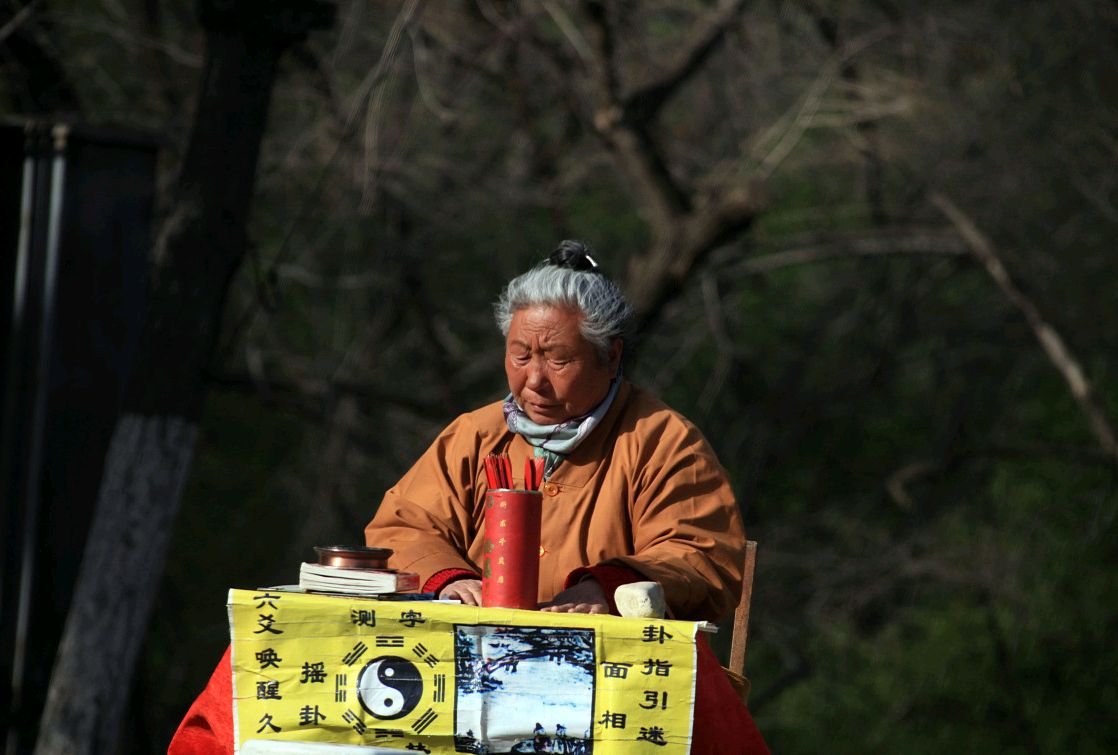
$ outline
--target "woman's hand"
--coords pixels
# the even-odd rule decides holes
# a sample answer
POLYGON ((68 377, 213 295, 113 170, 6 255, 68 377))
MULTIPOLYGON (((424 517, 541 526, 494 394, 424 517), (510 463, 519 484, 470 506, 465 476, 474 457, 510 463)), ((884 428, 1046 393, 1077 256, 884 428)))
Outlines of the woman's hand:
POLYGON ((610 612, 608 601, 601 585, 594 578, 587 578, 571 587, 558 593, 551 601, 541 604, 540 610, 551 612, 606 614, 610 612))
POLYGON ((482 582, 478 579, 461 579, 452 582, 445 586, 439 593, 438 598, 443 599, 459 599, 463 605, 481 606, 482 582))

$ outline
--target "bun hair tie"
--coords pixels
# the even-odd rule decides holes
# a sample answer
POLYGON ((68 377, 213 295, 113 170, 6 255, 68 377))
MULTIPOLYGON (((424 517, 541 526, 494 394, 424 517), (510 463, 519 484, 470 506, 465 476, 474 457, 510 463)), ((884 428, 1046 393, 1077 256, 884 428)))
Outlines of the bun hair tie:
POLYGON ((563 240, 549 256, 548 263, 553 266, 570 269, 576 271, 602 273, 598 264, 591 255, 591 248, 582 242, 574 240, 563 240))

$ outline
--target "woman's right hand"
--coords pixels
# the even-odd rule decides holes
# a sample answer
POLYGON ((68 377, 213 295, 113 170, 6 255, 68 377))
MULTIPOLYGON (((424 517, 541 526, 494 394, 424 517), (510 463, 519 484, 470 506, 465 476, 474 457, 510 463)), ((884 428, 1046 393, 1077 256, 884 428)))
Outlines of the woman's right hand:
POLYGON ((459 599, 463 605, 481 606, 482 582, 478 579, 461 579, 452 582, 445 586, 439 593, 438 598, 443 599, 459 599))

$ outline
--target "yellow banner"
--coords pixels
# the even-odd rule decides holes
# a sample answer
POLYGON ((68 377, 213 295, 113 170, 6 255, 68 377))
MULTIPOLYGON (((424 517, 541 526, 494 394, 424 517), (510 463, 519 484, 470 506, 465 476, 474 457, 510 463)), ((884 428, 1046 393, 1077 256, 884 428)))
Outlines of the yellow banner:
POLYGON ((696 623, 505 609, 488 609, 436 602, 378 600, 266 590, 230 590, 228 606, 231 626, 235 740, 238 749, 251 738, 375 745, 428 753, 548 752, 568 754, 689 753, 694 700, 696 623))

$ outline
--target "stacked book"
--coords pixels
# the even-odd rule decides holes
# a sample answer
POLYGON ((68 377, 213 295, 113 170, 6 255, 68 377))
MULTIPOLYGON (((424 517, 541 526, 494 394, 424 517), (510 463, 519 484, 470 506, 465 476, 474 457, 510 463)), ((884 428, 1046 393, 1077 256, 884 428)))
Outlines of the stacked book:
POLYGON ((341 593, 359 595, 375 595, 388 593, 417 591, 420 587, 419 574, 388 569, 360 569, 330 566, 310 563, 301 563, 299 586, 307 591, 341 593))
POLYGON ((387 568, 385 562, 387 554, 392 552, 385 549, 331 546, 315 548, 319 553, 319 563, 302 563, 300 569, 299 587, 306 591, 368 596, 418 591, 420 585, 419 574, 387 568), (374 550, 376 558, 372 558, 374 550))

